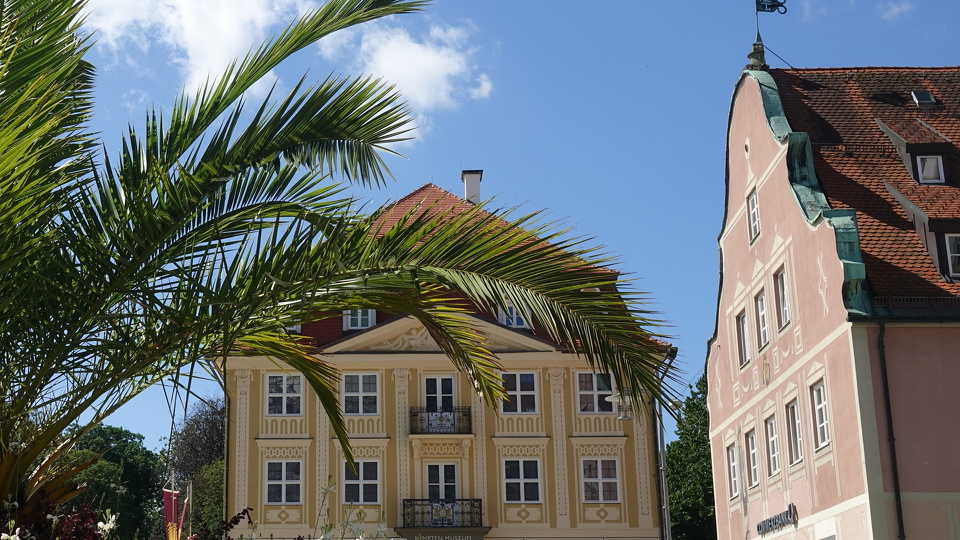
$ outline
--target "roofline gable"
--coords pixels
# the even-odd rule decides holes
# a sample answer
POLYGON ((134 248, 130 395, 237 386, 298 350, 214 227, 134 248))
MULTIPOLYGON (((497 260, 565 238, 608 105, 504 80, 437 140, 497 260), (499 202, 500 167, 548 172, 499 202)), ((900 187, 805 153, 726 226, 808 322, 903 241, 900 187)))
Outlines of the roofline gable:
MULTIPOLYGON (((325 355, 338 354, 380 352, 390 352, 414 354, 433 353, 443 353, 441 349, 433 343, 429 349, 383 348, 383 344, 413 330, 423 330, 423 325, 413 316, 402 316, 346 337, 324 347, 320 353, 325 355)), ((553 352, 561 350, 554 344, 524 332, 508 328, 474 315, 463 314, 463 317, 469 319, 472 325, 485 336, 485 340, 494 342, 492 351, 496 354, 516 352, 553 352)), ((423 334, 420 338, 428 339, 427 334, 423 334)))
MULTIPOLYGON (((849 315, 868 315, 872 312, 871 301, 866 286, 866 272, 860 248, 855 209, 831 209, 815 170, 811 141, 808 133, 793 131, 786 116, 777 83, 768 71, 747 69, 742 72, 736 84, 729 108, 726 141, 724 212, 718 237, 718 246, 722 235, 726 228, 729 208, 730 162, 730 129, 737 97, 747 79, 752 78, 757 82, 767 124, 773 137, 782 144, 787 145, 786 162, 789 183, 799 206, 809 224, 816 225, 822 220, 835 231, 838 258, 843 265, 844 279, 842 286, 843 301, 849 315)), ((707 361, 713 344, 717 337, 723 281, 723 255, 721 247, 719 251, 720 274, 717 299, 715 326, 713 334, 707 343, 707 361)))

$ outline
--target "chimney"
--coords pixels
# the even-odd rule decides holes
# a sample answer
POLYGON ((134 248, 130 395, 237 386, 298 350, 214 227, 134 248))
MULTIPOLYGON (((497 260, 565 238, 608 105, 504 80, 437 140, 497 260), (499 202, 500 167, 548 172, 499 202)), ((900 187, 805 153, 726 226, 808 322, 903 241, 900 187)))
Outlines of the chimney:
POLYGON ((470 202, 477 204, 481 203, 480 192, 480 183, 482 178, 483 170, 462 170, 461 179, 464 184, 464 198, 470 202))

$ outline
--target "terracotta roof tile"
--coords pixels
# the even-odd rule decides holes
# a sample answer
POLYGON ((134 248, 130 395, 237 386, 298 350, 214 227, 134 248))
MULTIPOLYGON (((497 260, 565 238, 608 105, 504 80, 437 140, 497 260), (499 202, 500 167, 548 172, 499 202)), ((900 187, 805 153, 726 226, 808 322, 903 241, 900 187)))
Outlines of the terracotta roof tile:
POLYGON ((906 212, 887 187, 891 186, 933 219, 960 219, 960 87, 960 67, 940 68, 849 68, 770 70, 779 88, 786 115, 794 132, 808 132, 813 144, 816 170, 831 207, 856 209, 862 252, 869 282, 874 295, 889 297, 936 297, 960 295, 960 284, 946 282, 939 273, 906 212), (914 180, 892 141, 879 127, 878 119, 910 144, 951 143, 944 163, 951 185, 921 185, 914 180), (937 104, 930 108, 919 108, 910 94, 915 90, 927 90, 936 98, 937 104))

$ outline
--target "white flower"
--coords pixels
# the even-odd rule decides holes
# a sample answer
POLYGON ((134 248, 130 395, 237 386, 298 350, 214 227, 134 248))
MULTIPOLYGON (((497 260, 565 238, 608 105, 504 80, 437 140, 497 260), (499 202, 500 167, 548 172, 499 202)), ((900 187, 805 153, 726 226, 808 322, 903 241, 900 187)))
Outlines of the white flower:
POLYGON ((14 532, 14 534, 10 535, 6 533, 0 534, 0 540, 20 540, 19 534, 20 532, 20 528, 18 527, 14 532))
POLYGON ((114 514, 109 516, 109 520, 105 523, 101 521, 97 525, 98 529, 101 533, 105 533, 109 532, 113 530, 117 527, 116 523, 116 519, 119 514, 114 514))

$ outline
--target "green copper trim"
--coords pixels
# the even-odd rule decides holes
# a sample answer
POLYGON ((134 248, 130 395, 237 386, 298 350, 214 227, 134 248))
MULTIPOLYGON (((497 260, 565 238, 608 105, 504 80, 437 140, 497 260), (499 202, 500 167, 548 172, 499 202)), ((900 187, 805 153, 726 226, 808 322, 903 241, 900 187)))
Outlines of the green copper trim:
POLYGON ((748 71, 743 73, 737 87, 738 92, 746 76, 754 78, 760 86, 762 100, 768 124, 774 137, 787 146, 786 161, 789 181, 797 201, 808 223, 815 226, 822 218, 835 232, 837 253, 844 270, 844 282, 842 286, 843 300, 848 313, 858 315, 870 315, 872 311, 870 295, 866 286, 866 272, 861 253, 855 209, 831 209, 815 171, 811 141, 807 133, 793 131, 788 123, 781 101, 779 91, 773 78, 767 71, 748 71))

